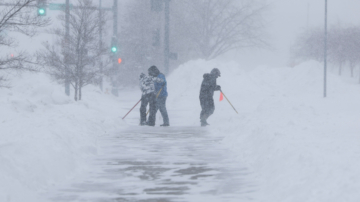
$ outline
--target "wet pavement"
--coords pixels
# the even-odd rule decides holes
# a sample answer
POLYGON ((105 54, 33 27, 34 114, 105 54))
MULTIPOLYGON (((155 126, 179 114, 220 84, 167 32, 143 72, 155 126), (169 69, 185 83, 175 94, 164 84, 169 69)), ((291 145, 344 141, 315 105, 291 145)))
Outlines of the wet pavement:
POLYGON ((256 189, 256 184, 252 181, 250 173, 225 146, 221 144, 221 137, 210 135, 207 128, 197 127, 149 127, 131 126, 115 135, 102 140, 101 144, 104 150, 94 163, 94 171, 84 178, 59 191, 51 197, 51 201, 78 201, 101 202, 131 202, 135 201, 148 202, 202 201, 206 202, 239 201, 254 201, 252 194, 256 189))

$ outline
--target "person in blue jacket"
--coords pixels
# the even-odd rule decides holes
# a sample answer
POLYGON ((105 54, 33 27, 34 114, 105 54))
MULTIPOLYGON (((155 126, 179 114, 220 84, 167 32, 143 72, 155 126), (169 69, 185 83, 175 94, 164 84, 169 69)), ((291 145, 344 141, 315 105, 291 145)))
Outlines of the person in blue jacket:
POLYGON ((148 70, 148 74, 151 76, 156 77, 164 81, 162 82, 160 82, 154 83, 155 87, 155 91, 156 95, 159 94, 156 101, 156 113, 158 109, 159 110, 163 118, 163 124, 159 126, 170 126, 169 119, 166 107, 166 100, 168 95, 167 88, 167 84, 166 79, 164 74, 162 74, 156 66, 151 66, 148 70))

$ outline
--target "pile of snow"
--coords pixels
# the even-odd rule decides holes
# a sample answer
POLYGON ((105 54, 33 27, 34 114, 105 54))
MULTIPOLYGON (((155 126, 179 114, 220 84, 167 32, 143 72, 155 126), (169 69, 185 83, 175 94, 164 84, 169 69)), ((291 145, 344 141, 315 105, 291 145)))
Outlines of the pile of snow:
POLYGON ((182 114, 186 117, 180 122, 199 126, 200 103, 198 97, 203 74, 210 72, 215 66, 221 70, 221 76, 217 81, 227 97, 232 103, 239 113, 235 112, 226 100, 219 102, 219 93, 214 94, 216 112, 207 120, 211 124, 208 128, 213 134, 225 137, 223 142, 258 176, 258 192, 254 193, 256 201, 335 201, 356 201, 360 199, 360 177, 358 173, 360 165, 356 160, 360 158, 359 136, 360 132, 360 87, 355 80, 346 81, 336 75, 328 74, 328 97, 323 99, 323 70, 322 65, 316 62, 310 62, 304 63, 294 68, 275 68, 261 67, 249 72, 242 71, 239 65, 231 62, 225 63, 198 60, 187 63, 175 70, 168 79, 169 94, 174 96, 169 98, 169 108, 180 112, 186 108, 194 109, 190 114, 182 114))
MULTIPOLYGON (((169 95, 167 103, 171 126, 200 126, 199 115, 201 110, 198 96, 204 73, 209 73, 215 66, 221 70, 221 77, 217 80, 226 96, 240 114, 235 112, 226 100, 219 102, 219 91, 214 94, 216 110, 208 121, 211 125, 207 128, 209 132, 224 138, 222 142, 238 156, 238 160, 244 163, 257 178, 257 190, 254 194, 254 201, 357 201, 360 197, 360 177, 358 173, 360 165, 356 160, 360 157, 359 137, 360 127, 360 86, 353 80, 344 80, 340 77, 330 74, 328 78, 328 97, 323 99, 323 74, 322 65, 315 62, 304 63, 294 68, 278 68, 260 67, 251 71, 246 71, 235 62, 227 62, 195 60, 180 66, 167 78, 169 95)), ((40 201, 38 194, 63 181, 69 180, 80 173, 89 171, 89 161, 102 151, 97 141, 104 136, 116 134, 129 124, 139 124, 139 105, 126 119, 126 124, 121 119, 141 97, 139 88, 121 90, 117 98, 90 85, 83 90, 83 101, 76 102, 70 97, 65 96, 63 86, 53 82, 44 74, 25 73, 21 75, 9 75, 12 89, 0 88, 0 201, 40 201)), ((158 112, 157 125, 163 123, 158 112)))
POLYGON ((11 88, 0 88, 0 191, 0 201, 41 201, 38 197, 38 192, 58 183, 87 170, 87 160, 99 152, 96 138, 108 134, 123 124, 119 118, 125 112, 117 99, 110 95, 102 93, 98 88, 89 86, 84 89, 83 101, 75 102, 71 97, 67 97, 64 93, 64 87, 51 81, 47 75, 41 74, 24 73, 20 75, 9 75, 11 88))

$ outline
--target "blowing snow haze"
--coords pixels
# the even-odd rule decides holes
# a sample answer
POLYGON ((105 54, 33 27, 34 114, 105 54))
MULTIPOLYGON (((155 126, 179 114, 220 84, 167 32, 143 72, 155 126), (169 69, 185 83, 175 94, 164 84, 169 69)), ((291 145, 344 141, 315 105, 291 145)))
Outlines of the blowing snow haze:
POLYGON ((67 0, 2 0, 0 7, 0 202, 151 202, 237 202, 241 201, 264 202, 360 202, 360 123, 360 0, 328 0, 328 46, 327 97, 324 99, 324 20, 325 0, 169 0, 169 43, 167 43, 165 0, 68 0, 72 6, 68 17, 60 8, 67 0), (45 16, 38 16, 36 3, 55 4, 55 10, 47 8, 45 16), (10 7, 14 2, 32 4, 19 13, 10 7), (112 5, 118 1, 118 23, 114 25, 112 5), (108 11, 98 12, 99 2, 108 11), (36 30, 38 35, 30 37, 36 30))
MULTIPOLYGON (((233 59, 243 64, 253 67, 260 65, 272 65, 283 66, 288 65, 290 59, 289 53, 291 45, 293 45, 296 38, 300 33, 309 28, 318 27, 324 28, 324 22, 325 0, 267 0, 266 2, 270 8, 264 17, 265 17, 268 34, 267 40, 271 46, 271 50, 248 50, 240 51, 226 55, 224 59, 229 60, 233 59)), ((328 0, 328 27, 339 25, 347 26, 360 24, 360 14, 358 8, 360 8, 360 1, 356 0, 328 0)))
MULTIPOLYGON (((259 65, 266 65, 287 66, 290 62, 290 48, 300 33, 307 29, 315 27, 324 27, 324 10, 325 0, 262 0, 261 2, 267 5, 269 9, 264 14, 266 36, 265 39, 270 46, 266 49, 252 49, 233 51, 222 56, 218 59, 227 60, 234 60, 247 67, 253 68, 259 65)), ((354 0, 328 0, 328 26, 341 25, 345 26, 360 25, 360 13, 357 11, 360 6, 360 1, 354 0)), ((29 43, 29 39, 19 36, 21 47, 26 49, 29 47, 41 47, 39 41, 45 41, 44 37, 41 35, 34 38, 29 43)), ((127 4, 131 0, 123 0, 119 2, 119 12, 120 18, 126 11, 127 4)), ((48 11, 47 15, 51 17, 53 21, 52 27, 58 24, 56 17, 61 12, 57 11, 48 11)), ((114 0, 101 0, 103 7, 112 7, 114 0)), ((111 34, 111 27, 112 23, 110 14, 110 20, 107 27, 111 34)), ((66 1, 57 0, 53 0, 52 3, 63 3, 66 1)), ((95 0, 94 5, 98 6, 99 1, 95 0)), ((52 40, 49 35, 48 40, 52 40)), ((122 28, 119 27, 120 33, 122 28)), ((72 3, 77 1, 69 1, 72 3)))

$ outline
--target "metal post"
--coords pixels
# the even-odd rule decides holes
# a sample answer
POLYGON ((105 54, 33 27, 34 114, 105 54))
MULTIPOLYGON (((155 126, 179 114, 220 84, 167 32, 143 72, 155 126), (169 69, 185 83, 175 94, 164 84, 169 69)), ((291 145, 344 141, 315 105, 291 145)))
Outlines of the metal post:
POLYGON ((69 0, 66 0, 65 17, 65 21, 66 21, 65 25, 66 31, 65 36, 65 40, 64 40, 66 44, 65 45, 65 63, 66 67, 65 74, 65 92, 67 96, 70 96, 70 78, 68 68, 69 46, 69 21, 70 9, 69 0))
POLYGON ((325 0, 325 25, 324 42, 324 97, 328 96, 327 95, 327 0, 325 0))
POLYGON ((167 74, 169 73, 169 56, 170 52, 169 37, 169 29, 170 17, 169 4, 170 0, 165 0, 165 26, 164 43, 164 73, 167 74))
POLYGON ((308 3, 307 8, 307 32, 309 29, 309 13, 310 7, 310 3, 308 3))
MULTIPOLYGON (((101 21, 102 17, 102 7, 101 2, 102 4, 101 0, 99 0, 99 50, 102 51, 102 19, 101 21)), ((102 74, 103 74, 102 58, 100 58, 100 64, 99 62, 100 70, 101 74, 102 74)), ((103 79, 102 75, 101 76, 100 81, 100 88, 102 92, 103 90, 103 79)))
MULTIPOLYGON (((117 52, 113 54, 113 64, 114 74, 112 82, 112 93, 116 96, 118 96, 118 88, 116 80, 117 80, 117 64, 116 62, 117 52)), ((118 18, 118 0, 114 0, 113 11, 113 38, 114 36, 116 40, 117 38, 118 29, 117 31, 118 18)))
POLYGON ((113 11, 113 36, 117 37, 117 32, 118 32, 117 28, 118 16, 118 0, 114 0, 113 11))

